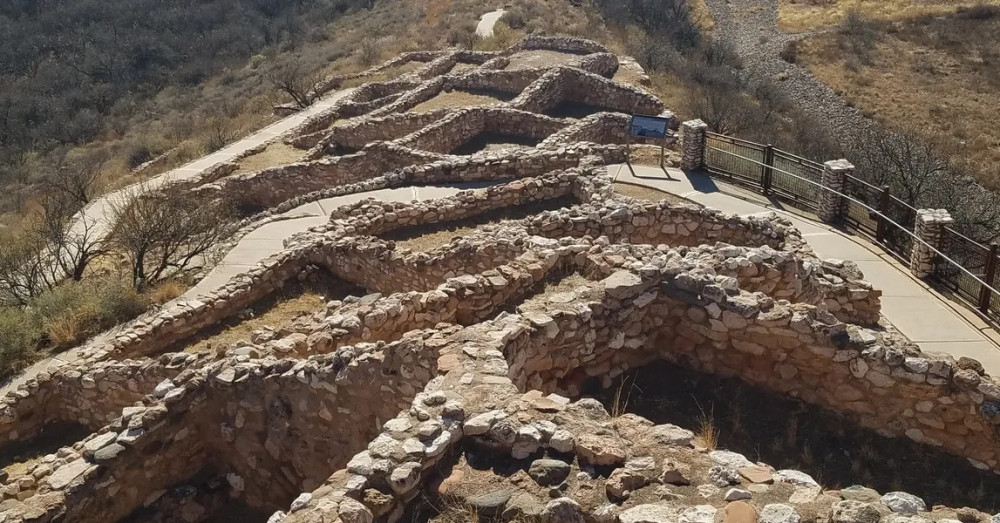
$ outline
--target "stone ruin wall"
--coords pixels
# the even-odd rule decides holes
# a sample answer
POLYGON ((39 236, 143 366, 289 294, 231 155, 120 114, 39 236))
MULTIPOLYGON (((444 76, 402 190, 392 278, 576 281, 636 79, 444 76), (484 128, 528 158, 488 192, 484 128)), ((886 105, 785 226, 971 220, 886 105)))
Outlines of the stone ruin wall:
MULTIPOLYGON (((608 498, 636 474, 635 457, 651 456, 658 475, 680 448, 703 475, 716 457, 692 450, 692 433, 627 415, 613 419, 591 400, 571 401, 550 391, 576 397, 588 377, 604 381, 662 357, 705 373, 730 376, 833 410, 889 436, 904 437, 966 457, 976 467, 1000 471, 995 442, 1000 415, 1000 388, 975 361, 924 354, 897 334, 867 330, 878 320, 879 296, 853 265, 817 260, 791 225, 773 217, 740 218, 709 210, 639 202, 611 195, 609 180, 587 169, 542 176, 549 171, 623 159, 621 147, 586 142, 614 143, 621 116, 603 112, 558 130, 546 117, 526 116, 556 150, 537 150, 511 157, 460 158, 411 150, 424 163, 362 175, 354 186, 516 177, 524 180, 425 204, 363 204, 338 210, 328 225, 290 239, 286 249, 213 293, 145 317, 107 343, 85 349, 83 365, 40 375, 0 404, 0 435, 13 442, 54 420, 77 420, 99 432, 42 460, 24 476, 0 481, 4 501, 27 520, 111 521, 145 505, 157 506, 162 490, 208 467, 225 474, 231 491, 252 506, 269 511, 290 506, 273 521, 366 521, 397 516, 414 503, 435 463, 451 460, 458 445, 476 444, 500 456, 524 459, 545 448, 577 459, 582 466, 609 467, 608 498), (207 366, 204 357, 166 353, 154 359, 119 360, 152 355, 259 300, 312 266, 327 267, 348 281, 383 293, 331 302, 311 317, 247 346, 235 347, 207 366), (498 225, 426 253, 412 253, 376 236, 404 227, 464 219, 492 208, 574 194, 582 204, 498 225), (590 282, 566 292, 537 296, 539 286, 577 271, 590 282), (469 275, 455 261, 474 251, 469 275), (584 142, 560 145, 552 133, 584 142)), ((542 74, 525 102, 547 108, 563 99, 585 100, 602 83, 577 70, 560 69, 542 74), (566 88, 545 79, 561 75, 584 78, 566 88)), ((585 511, 590 517, 634 511, 559 498, 546 505, 545 511, 585 511)), ((516 111, 498 109, 433 115, 481 130, 479 117, 518 118, 516 111)), ((431 122, 429 131, 408 133, 423 148, 445 150, 452 139, 431 122)), ((408 57, 430 63, 420 72, 448 71, 460 57, 432 53, 408 57)), ((299 189, 268 201, 285 204, 305 197, 299 189)), ((406 148, 390 142, 369 147, 362 153, 406 148)), ((837 515, 838 497, 815 492, 837 515)), ((329 179, 318 184, 321 192, 346 190, 329 179)), ((592 53, 582 59, 598 69, 608 60, 592 53)), ((482 54, 464 59, 503 63, 503 57, 482 54)), ((638 108, 648 99, 637 94, 624 102, 638 108)), ((221 176, 220 186, 245 178, 221 176)))
POLYGON ((448 154, 480 133, 486 131, 512 136, 529 138, 541 141, 566 125, 562 122, 546 116, 522 111, 484 108, 480 109, 467 109, 455 111, 438 121, 399 139, 396 143, 405 146, 427 151, 448 154))
POLYGON ((423 113, 405 113, 360 119, 358 121, 335 125, 327 130, 300 136, 293 141, 294 146, 305 149, 318 148, 321 152, 331 145, 340 145, 355 148, 362 148, 369 143, 376 141, 391 141, 397 139, 419 130, 441 119, 448 113, 447 109, 423 113))
MULTIPOLYGON (((510 71, 475 70, 469 73, 434 77, 415 88, 405 81, 366 85, 328 110, 308 120, 292 133, 291 143, 301 146, 324 144, 305 153, 307 161, 234 176, 227 175, 236 169, 227 163, 203 178, 201 182, 214 182, 203 190, 242 194, 249 201, 266 208, 323 187, 354 184, 406 165, 428 163, 444 159, 432 153, 445 153, 484 129, 542 140, 562 127, 554 119, 517 112, 518 108, 535 108, 538 112, 566 98, 620 110, 658 113, 664 110, 660 101, 644 91, 606 79, 617 67, 617 59, 611 54, 586 55, 577 65, 593 69, 596 73, 564 66, 510 71), (405 111, 441 92, 455 89, 487 89, 519 95, 511 104, 501 104, 516 110, 461 110, 445 116, 443 121, 387 143, 368 142, 364 150, 352 155, 330 158, 320 158, 339 131, 322 131, 334 120, 345 115, 344 107, 349 103, 389 102, 378 107, 364 107, 359 114, 367 114, 361 121, 405 111), (489 123, 479 124, 484 117, 489 123)), ((379 134, 389 132, 387 126, 376 125, 372 128, 379 134)), ((395 118, 391 122, 407 124, 407 120, 395 118)), ((413 118, 409 123, 424 122, 423 118, 413 118)), ((391 133, 398 136, 400 129, 396 127, 391 133)), ((608 132, 601 132, 599 137, 608 136, 608 132)), ((535 45, 544 45, 540 39, 535 45)))
MULTIPOLYGON (((898 437, 904 436, 970 458, 976 466, 996 469, 1000 462, 995 441, 1000 389, 990 380, 984 380, 981 366, 967 361, 954 362, 950 357, 921 354, 912 344, 863 328, 848 328, 832 315, 811 305, 776 302, 771 298, 717 285, 713 278, 682 273, 664 281, 631 274, 616 274, 614 291, 605 288, 603 301, 589 304, 583 313, 549 304, 539 309, 560 311, 549 319, 534 318, 541 342, 519 353, 511 370, 517 381, 538 390, 550 390, 568 375, 567 369, 585 369, 586 375, 603 377, 606 381, 632 367, 662 357, 706 373, 739 377, 746 381, 850 416, 862 425, 898 437)), ((564 392, 575 394, 574 383, 566 383, 564 392)))
MULTIPOLYGON (((313 489, 377 435, 379 426, 407 407, 412 399, 436 373, 436 343, 429 342, 448 330, 419 333, 386 345, 346 347, 334 354, 302 360, 273 360, 251 368, 236 360, 224 360, 201 371, 200 375, 178 386, 164 386, 79 445, 80 452, 67 452, 53 471, 36 475, 37 484, 30 487, 65 498, 61 516, 73 521, 115 521, 149 502, 148 495, 189 477, 208 465, 225 473, 228 483, 249 505, 269 511, 288 504, 300 491, 313 489), (111 496, 94 496, 94 489, 111 487, 111 496), (383 401, 368 401, 377 396, 383 401)), ((42 521, 60 514, 51 512, 42 521)))
MULTIPOLYGON (((570 336, 578 346, 593 347, 598 358, 648 346, 648 342, 630 343, 628 338, 618 347, 617 336, 597 334, 591 322, 598 309, 578 311, 576 321, 584 327, 573 330, 573 322, 512 317, 478 325, 462 336, 464 350, 454 353, 442 348, 442 353, 448 355, 450 372, 432 389, 415 399, 413 407, 386 426, 381 442, 353 458, 345 471, 332 475, 327 484, 301 500, 283 521, 314 521, 317 513, 345 515, 359 510, 376 516, 400 513, 420 483, 421 470, 430 470, 459 440, 483 438, 487 448, 520 460, 542 448, 573 453, 581 463, 596 466, 621 466, 627 458, 667 447, 691 445, 693 434, 673 426, 656 426, 637 417, 624 417, 610 434, 606 425, 588 423, 586 419, 611 423, 611 419, 599 405, 587 404, 585 416, 570 419, 558 413, 574 409, 565 401, 528 394, 521 400, 531 402, 536 412, 529 418, 513 416, 523 410, 512 405, 511 398, 526 387, 517 387, 519 360, 513 361, 514 384, 496 374, 504 368, 501 355, 532 354, 568 327, 567 340, 570 336), (414 412, 428 412, 443 431, 439 437, 424 439, 424 453, 403 458, 395 456, 391 449, 412 438, 409 428, 418 425, 410 419, 414 412), (650 449, 635 444, 636 438, 644 434, 652 437, 650 449), (389 501, 372 493, 373 489, 391 495, 389 501), (602 340, 619 348, 600 350, 602 340)), ((785 359, 787 365, 800 365, 803 350, 827 367, 832 359, 843 367, 851 366, 843 353, 848 351, 855 359, 868 357, 857 348, 830 339, 838 324, 817 321, 815 309, 764 302, 767 311, 755 310, 748 319, 745 307, 754 297, 743 292, 723 296, 720 317, 738 311, 739 318, 771 332, 767 335, 783 335, 795 341, 796 354, 785 359)), ((670 283, 659 280, 659 273, 651 279, 627 271, 616 273, 598 285, 608 302, 601 310, 629 311, 628 322, 617 326, 623 332, 657 315, 634 312, 678 305, 657 297, 647 297, 659 288, 672 293, 670 283)), ((963 394, 952 392, 946 384, 926 384, 918 390, 906 385, 895 393, 915 393, 910 400, 913 406, 931 396, 961 402, 963 394)), ((636 364, 661 356, 670 349, 653 349, 636 364)), ((690 309, 680 308, 682 315, 698 309, 707 315, 705 303, 696 303, 690 309)), ((832 497, 822 500, 836 507, 840 498, 832 497)), ((880 404, 885 398, 876 392, 871 399, 880 404)), ((975 402, 975 394, 965 393, 965 401, 975 402)), ((806 389, 818 382, 810 380, 801 386, 806 389)), ((646 324, 645 331, 655 332, 655 326, 646 324)), ((975 412, 966 418, 975 425, 975 412)), ((940 360, 934 360, 929 366, 940 367, 940 360)), ((924 380, 938 375, 928 371, 924 380)), ((682 292, 691 292, 684 283, 682 292)), ((607 371, 615 372, 610 363, 607 371)))
POLYGON ((157 384, 177 377, 189 369, 197 368, 206 362, 206 358, 191 354, 166 354, 153 361, 104 361, 82 368, 60 368, 50 373, 39 374, 28 389, 29 394, 3 405, 0 420, 0 441, 17 442, 41 432, 49 423, 60 422, 78 423, 96 432, 111 419, 117 418, 122 410, 151 393, 157 384))

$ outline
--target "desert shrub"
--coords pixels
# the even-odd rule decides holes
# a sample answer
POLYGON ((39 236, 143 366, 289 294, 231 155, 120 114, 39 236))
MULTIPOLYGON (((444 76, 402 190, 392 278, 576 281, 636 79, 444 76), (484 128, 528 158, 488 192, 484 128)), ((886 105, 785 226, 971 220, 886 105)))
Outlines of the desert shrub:
POLYGON ((21 308, 14 307, 0 307, 0 376, 7 376, 28 365, 32 361, 41 336, 41 330, 38 324, 30 319, 21 308))
POLYGON ((624 26, 636 24, 652 37, 662 39, 672 47, 681 51, 696 49, 702 44, 702 33, 695 23, 691 8, 686 0, 662 0, 658 1, 642 0, 595 0, 594 4, 609 23, 624 26))
POLYGON ((359 61, 363 64, 369 66, 376 64, 380 59, 386 47, 384 40, 370 36, 362 40, 358 56, 359 61))
POLYGON ((738 69, 742 68, 742 62, 735 50, 730 44, 725 43, 715 40, 706 40, 700 48, 701 52, 700 54, 704 63, 713 67, 728 67, 734 69, 738 69))
POLYGON ((966 18, 974 20, 988 20, 1000 16, 1000 6, 983 4, 981 4, 965 9, 959 11, 960 15, 966 18))
POLYGON ((143 144, 140 144, 131 149, 128 153, 127 158, 127 165, 130 169, 134 169, 153 158, 155 154, 149 147, 143 144))
POLYGON ((82 342, 87 338, 115 325, 135 317, 147 309, 149 302, 129 285, 117 278, 111 277, 105 277, 75 282, 68 282, 36 297, 26 309, 34 322, 41 326, 41 331, 53 347, 66 348, 82 342))
POLYGON ((681 72, 684 60, 680 53, 663 40, 645 35, 637 30, 626 42, 626 51, 644 67, 650 70, 664 72, 681 72))
POLYGON ((475 34, 475 26, 471 24, 464 24, 457 27, 452 27, 448 32, 447 37, 447 41, 449 45, 455 46, 467 49, 472 49, 477 40, 477 36, 475 34))
POLYGON ((878 23, 857 10, 850 10, 838 28, 838 42, 841 49, 846 53, 848 59, 853 58, 862 65, 869 65, 871 61, 871 55, 879 39, 878 23))
POLYGON ((512 29, 518 30, 525 28, 527 22, 527 18, 523 10, 519 7, 513 7, 502 15, 500 19, 502 22, 512 29))
POLYGON ((798 40, 793 40, 788 42, 779 54, 780 58, 785 61, 792 64, 796 63, 798 55, 798 40))
POLYGON ((480 38, 474 45, 474 49, 482 51, 500 51, 514 44, 517 40, 521 38, 521 34, 510 27, 502 21, 499 21, 495 24, 492 36, 480 38))

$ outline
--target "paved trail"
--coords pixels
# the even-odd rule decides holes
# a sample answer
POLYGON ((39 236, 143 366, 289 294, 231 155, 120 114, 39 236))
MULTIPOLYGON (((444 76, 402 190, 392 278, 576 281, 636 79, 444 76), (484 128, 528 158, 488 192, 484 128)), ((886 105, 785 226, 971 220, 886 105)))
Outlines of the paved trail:
POLYGON ((210 291, 226 283, 234 276, 243 272, 260 261, 282 250, 284 246, 284 240, 295 234, 327 222, 330 212, 336 208, 368 198, 392 202, 408 202, 414 200, 443 198, 454 194, 462 190, 490 185, 482 183, 467 183, 414 187, 405 187, 379 190, 324 199, 298 207, 280 215, 284 219, 266 224, 246 235, 200 282, 185 293, 184 297, 193 297, 210 291))
POLYGON ((492 36, 496 22, 498 22, 505 12, 502 8, 496 10, 482 15, 475 32, 476 35, 482 37, 487 37, 492 36))
POLYGON ((334 93, 322 99, 306 109, 276 122, 256 132, 213 153, 180 167, 156 176, 139 184, 108 193, 94 200, 77 217, 72 230, 82 232, 88 227, 101 238, 107 235, 111 227, 110 219, 112 203, 128 195, 139 185, 152 189, 174 181, 188 180, 197 176, 204 170, 218 163, 232 160, 242 153, 287 132, 302 123, 308 118, 329 108, 352 91, 348 89, 334 93))
MULTIPOLYGON (((252 134, 213 153, 173 170, 168 171, 141 183, 146 187, 153 188, 159 187, 169 182, 190 179, 197 176, 205 169, 221 162, 232 160, 240 154, 269 140, 285 133, 302 123, 308 118, 329 108, 352 91, 348 89, 331 94, 304 110, 280 120, 252 134)), ((72 228, 76 233, 83 233, 89 229, 92 238, 99 239, 107 235, 111 228, 110 219, 112 203, 130 194, 131 186, 103 195, 93 201, 79 213, 72 228)), ((0 387, 0 395, 5 394, 49 367, 61 365, 77 359, 77 348, 75 348, 38 362, 0 387)))
POLYGON ((1000 349, 995 332, 965 309, 941 296, 923 282, 912 277, 909 271, 883 250, 861 238, 785 210, 779 203, 770 201, 758 195, 746 196, 736 190, 731 194, 703 173, 686 174, 678 169, 621 165, 609 166, 609 174, 618 181, 653 188, 683 197, 706 206, 742 216, 774 212, 793 222, 820 258, 832 258, 855 261, 875 288, 882 290, 882 313, 895 327, 927 352, 946 352, 956 357, 965 356, 979 360, 991 375, 1000 375, 1000 349))
MULTIPOLYGON (((492 183, 462 183, 386 189, 324 199, 298 207, 280 215, 285 219, 267 224, 246 235, 205 278, 185 293, 182 298, 192 298, 221 286, 234 276, 283 249, 283 241, 292 235, 327 222, 330 212, 341 206, 369 198, 385 201, 406 202, 414 200, 443 198, 464 190, 488 186, 492 183)), ((79 348, 75 348, 38 362, 0 388, 0 394, 4 394, 50 367, 57 367, 77 360, 79 348)))

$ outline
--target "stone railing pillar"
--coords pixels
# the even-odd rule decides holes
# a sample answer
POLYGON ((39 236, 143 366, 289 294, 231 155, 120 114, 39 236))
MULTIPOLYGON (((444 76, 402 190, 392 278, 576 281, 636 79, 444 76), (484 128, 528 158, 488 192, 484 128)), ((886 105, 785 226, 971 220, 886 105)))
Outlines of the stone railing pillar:
POLYGON ((695 170, 703 167, 705 154, 707 125, 700 119, 682 122, 680 131, 681 139, 681 170, 695 170))
POLYGON ((921 241, 914 241, 911 253, 910 268, 913 275, 922 279, 933 274, 937 254, 928 247, 928 245, 941 251, 942 245, 942 239, 945 227, 953 223, 953 219, 946 209, 919 209, 916 216, 914 233, 921 241))
POLYGON ((825 162, 820 184, 830 190, 822 190, 820 196, 818 216, 823 222, 832 223, 837 222, 845 213, 847 200, 841 196, 845 188, 847 176, 853 173, 855 166, 845 159, 839 159, 825 162))

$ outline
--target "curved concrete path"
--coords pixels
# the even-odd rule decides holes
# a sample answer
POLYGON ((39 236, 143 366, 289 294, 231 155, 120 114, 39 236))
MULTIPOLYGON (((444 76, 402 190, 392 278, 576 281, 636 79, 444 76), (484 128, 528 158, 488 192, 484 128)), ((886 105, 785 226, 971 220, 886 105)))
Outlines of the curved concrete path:
POLYGON ((390 202, 409 202, 414 200, 435 199, 450 196, 462 190, 488 186, 491 183, 463 183, 405 187, 385 189, 329 198, 306 204, 279 215, 281 219, 264 225, 247 234, 200 282, 186 292, 182 298, 191 298, 215 289, 226 283, 232 278, 266 258, 284 249, 284 240, 295 234, 327 222, 329 214, 338 207, 369 198, 390 202))
POLYGON ((72 229, 74 233, 81 234, 87 232, 97 238, 102 238, 110 232, 110 214, 115 201, 128 195, 139 187, 154 189, 160 187, 169 182, 187 180, 197 177, 206 169, 219 163, 233 160, 239 155, 293 129, 310 117, 330 108, 338 101, 350 93, 353 89, 344 89, 330 94, 305 109, 271 124, 251 134, 212 153, 182 166, 121 189, 107 193, 92 201, 77 215, 72 229))
POLYGON ((789 220, 799 229, 818 257, 855 261, 875 288, 882 290, 882 313, 891 324, 927 352, 946 352, 956 357, 965 356, 979 360, 990 374, 1000 377, 1000 348, 997 333, 972 313, 960 305, 952 302, 910 274, 909 270, 880 248, 861 238, 789 211, 778 202, 719 183, 702 173, 686 173, 677 169, 622 164, 609 166, 609 174, 618 182, 640 185, 677 195, 712 208, 744 216, 774 212, 789 220))
MULTIPOLYGON (((464 190, 490 186, 492 182, 477 182, 406 187, 378 190, 324 199, 301 206, 281 214, 282 220, 269 223, 249 233, 198 283, 178 299, 193 298, 227 283, 230 278, 283 249, 283 241, 294 234, 327 222, 331 211, 341 206, 370 198, 384 201, 407 202, 414 200, 443 198, 464 190)), ((43 371, 77 361, 80 346, 71 349, 35 363, 0 387, 0 395, 7 393, 43 371)))
POLYGON ((489 37, 493 35, 495 24, 498 22, 505 12, 501 7, 496 10, 482 15, 475 31, 475 34, 480 37, 489 37))

